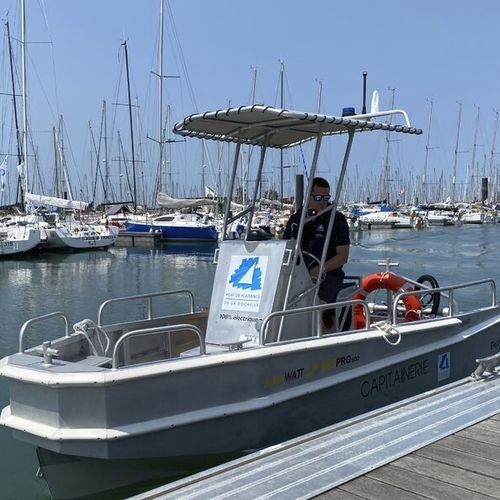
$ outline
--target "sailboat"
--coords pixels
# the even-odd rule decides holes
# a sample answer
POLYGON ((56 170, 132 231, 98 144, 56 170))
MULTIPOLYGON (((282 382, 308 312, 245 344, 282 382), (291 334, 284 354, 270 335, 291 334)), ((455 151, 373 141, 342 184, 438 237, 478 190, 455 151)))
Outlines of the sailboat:
MULTIPOLYGON (((159 207, 173 212, 152 216, 147 215, 130 217, 125 223, 125 231, 130 232, 154 232, 161 233, 162 239, 177 241, 204 241, 215 242, 218 238, 218 232, 210 214, 198 213, 195 209, 202 206, 216 206, 217 202, 213 199, 193 199, 175 198, 162 191, 164 178, 170 178, 168 184, 172 194, 171 171, 164 175, 162 171, 164 164, 164 144, 175 142, 172 138, 165 138, 163 123, 163 79, 168 77, 163 74, 164 1, 160 0, 160 36, 158 66, 158 91, 159 104, 158 109, 158 136, 159 156, 156 197, 156 202, 159 207), (189 209, 192 213, 184 213, 189 209)), ((127 84, 129 81, 129 75, 127 66, 127 84)), ((133 136, 131 136, 131 142, 133 147, 133 136)), ((167 122, 171 115, 167 114, 167 122)), ((130 125, 132 131, 132 119, 130 125)), ((166 163, 170 165, 170 161, 166 163)))
POLYGON ((176 212, 156 216, 152 218, 145 216, 131 218, 125 222, 125 230, 129 232, 162 232, 162 239, 180 241, 217 241, 218 237, 218 232, 214 222, 208 214, 203 214, 195 212, 191 213, 182 213, 180 209, 192 209, 199 206, 216 204, 215 200, 203 199, 177 199, 160 192, 157 198, 157 202, 159 206, 167 209, 172 209, 176 212))
MULTIPOLYGON (((108 247, 116 242, 119 232, 116 227, 106 224, 89 224, 74 217, 74 212, 86 210, 89 204, 85 202, 72 200, 71 188, 67 181, 67 189, 70 199, 31 193, 28 189, 26 178, 26 163, 20 170, 24 199, 25 203, 38 210, 37 216, 33 215, 32 219, 37 221, 39 228, 40 238, 46 249, 71 249, 76 250, 108 247), (61 213, 50 213, 40 210, 46 207, 57 208, 61 213)), ((26 68, 24 50, 25 45, 23 41, 23 101, 25 130, 24 137, 24 151, 27 152, 27 110, 26 87, 26 68)), ((22 13, 23 33, 25 33, 26 18, 23 0, 22 5, 22 13)), ((63 156, 59 147, 61 168, 65 168, 63 156)), ((60 178, 68 178, 67 172, 64 176, 60 174, 60 178)), ((25 162, 29 156, 25 153, 25 162)), ((56 168, 58 163, 56 151, 56 168)))
POLYGON ((29 253, 37 250, 46 242, 46 236, 43 230, 26 220, 22 220, 14 218, 8 217, 0 221, 0 257, 12 256, 16 256, 29 253))
MULTIPOLYGON (((21 216, 12 216, 0 220, 0 257, 21 255, 35 251, 45 242, 46 238, 45 232, 38 227, 36 218, 21 216)), ((24 12, 24 0, 22 3, 22 26, 21 30, 22 66, 22 97, 23 107, 22 156, 23 160, 18 167, 18 169, 23 195, 27 190, 27 179, 26 175, 28 158, 27 121, 26 63, 26 28, 24 12)), ((13 92, 15 95, 15 88, 13 92)))
POLYGON ((119 230, 116 226, 105 223, 91 223, 76 219, 74 213, 88 208, 88 203, 81 201, 68 200, 60 198, 26 193, 26 199, 38 207, 54 207, 63 210, 63 214, 51 212, 42 212, 40 216, 43 220, 42 226, 46 234, 45 249, 60 249, 77 250, 101 248, 109 247, 115 243, 119 234, 119 230))

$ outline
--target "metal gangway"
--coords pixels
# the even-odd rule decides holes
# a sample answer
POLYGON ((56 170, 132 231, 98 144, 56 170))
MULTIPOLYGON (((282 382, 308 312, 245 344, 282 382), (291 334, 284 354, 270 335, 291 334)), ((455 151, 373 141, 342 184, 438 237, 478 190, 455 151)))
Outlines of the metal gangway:
POLYGON ((185 478, 133 497, 134 500, 145 500, 173 498, 192 499, 244 499, 271 498, 304 499, 319 495, 375 469, 488 418, 500 412, 500 369, 495 367, 500 361, 500 353, 478 361, 479 366, 472 376, 308 434, 185 478))

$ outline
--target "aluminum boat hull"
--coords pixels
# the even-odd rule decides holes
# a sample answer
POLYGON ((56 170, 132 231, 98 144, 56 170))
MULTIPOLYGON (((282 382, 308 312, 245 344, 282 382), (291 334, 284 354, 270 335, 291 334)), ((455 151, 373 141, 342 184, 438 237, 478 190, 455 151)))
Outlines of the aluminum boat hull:
POLYGON ((401 325, 402 342, 396 346, 389 345, 377 331, 334 336, 291 344, 230 353, 216 353, 191 359, 186 367, 183 359, 160 362, 154 368, 141 366, 83 376, 78 381, 53 372, 49 378, 42 377, 36 388, 38 407, 33 409, 33 394, 29 387, 29 371, 38 368, 12 368, 18 361, 15 354, 1 369, 3 375, 10 378, 14 369, 23 380, 10 379, 11 404, 2 411, 2 423, 14 429, 15 437, 39 447, 40 467, 55 498, 71 498, 102 491, 102 477, 89 472, 104 463, 117 474, 107 475, 106 484, 110 490, 128 484, 188 474, 197 468, 188 465, 195 455, 199 463, 213 463, 216 457, 236 456, 279 443, 294 437, 349 418, 465 377, 474 371, 476 358, 497 352, 500 345, 498 310, 491 309, 459 317, 401 325), (146 467, 143 459, 160 459, 173 464, 178 460, 184 465, 170 470, 146 467))

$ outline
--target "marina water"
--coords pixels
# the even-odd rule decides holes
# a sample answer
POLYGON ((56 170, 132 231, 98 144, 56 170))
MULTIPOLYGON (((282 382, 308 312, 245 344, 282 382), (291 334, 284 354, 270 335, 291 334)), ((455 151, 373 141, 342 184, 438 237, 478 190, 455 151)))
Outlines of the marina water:
MULTIPOLYGON (((213 256, 216 246, 212 244, 185 245, 179 244, 165 244, 152 247, 113 247, 107 250, 67 254, 61 253, 43 253, 33 257, 0 261, 1 324, 0 331, 0 357, 17 352, 21 325, 28 319, 55 311, 67 312, 72 324, 85 318, 96 320, 99 305, 107 299, 159 291, 187 288, 194 292, 196 308, 208 306, 215 266, 213 256)), ((487 224, 423 229, 377 230, 350 233, 352 243, 349 263, 345 267, 346 275, 364 275, 383 270, 377 263, 389 258, 400 263, 393 271, 413 279, 425 274, 433 275, 441 285, 492 278, 500 285, 500 267, 498 263, 500 232, 500 224, 487 224)), ((45 483, 35 477, 37 467, 35 449, 13 438, 9 429, 0 427, 0 498, 5 499, 42 499, 49 498, 45 483)), ((103 323, 137 318, 145 314, 146 304, 139 302, 121 308, 113 309, 103 323)), ((484 302, 488 290, 486 286, 483 293, 458 298, 461 304, 477 305, 484 302)), ((7 383, 3 378, 0 382, 0 403, 3 408, 8 402, 7 383)), ((185 307, 185 300, 173 299, 168 304, 173 312, 185 307)), ((39 338, 28 333, 28 345, 36 345, 47 332, 46 328, 39 333, 39 338)), ((62 324, 53 324, 61 331, 62 324)))

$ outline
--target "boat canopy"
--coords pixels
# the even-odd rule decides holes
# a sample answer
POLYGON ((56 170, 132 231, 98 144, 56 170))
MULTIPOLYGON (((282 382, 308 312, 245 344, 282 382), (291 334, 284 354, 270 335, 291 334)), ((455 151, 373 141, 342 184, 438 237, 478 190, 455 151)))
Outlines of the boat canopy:
POLYGON ((174 126, 174 133, 184 136, 253 145, 257 145, 278 148, 285 148, 297 145, 316 138, 321 134, 326 135, 340 134, 355 131, 381 130, 414 134, 422 134, 421 130, 411 126, 405 111, 398 110, 340 117, 321 114, 286 110, 263 105, 252 105, 190 115, 174 126), (371 121, 372 118, 396 114, 402 115, 404 119, 404 125, 371 121))
POLYGON ((173 209, 190 208, 199 206, 210 205, 212 206, 217 204, 217 200, 203 198, 199 199, 184 199, 186 198, 179 199, 173 198, 163 192, 159 192, 157 196, 157 202, 160 207, 173 209))
POLYGON ((42 195, 35 194, 27 192, 25 194, 25 200, 32 203, 37 206, 48 206, 60 208, 68 210, 83 210, 88 209, 89 203, 81 201, 73 200, 69 200, 61 198, 42 195))

